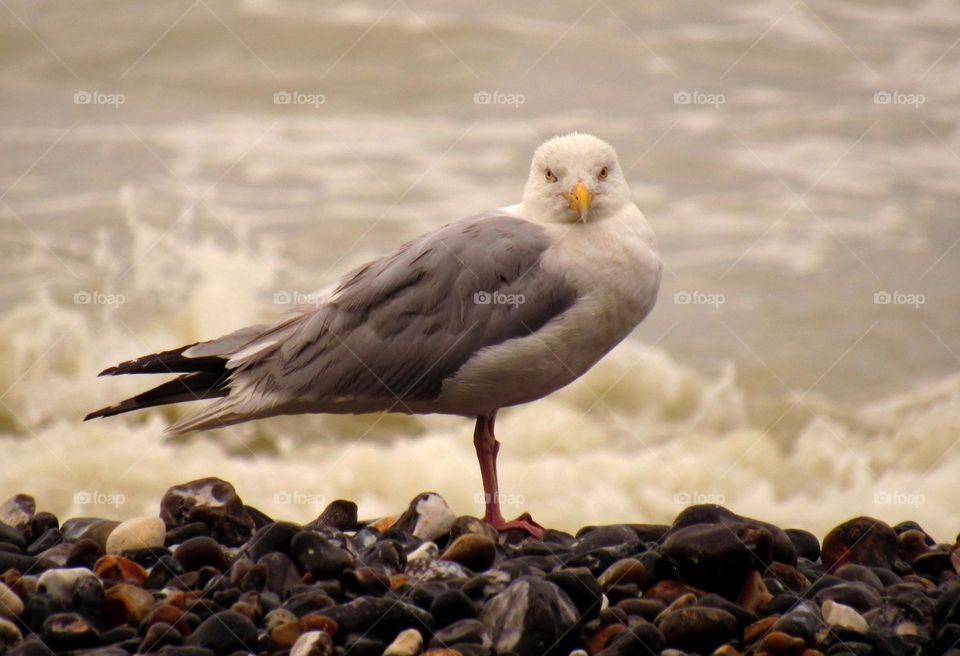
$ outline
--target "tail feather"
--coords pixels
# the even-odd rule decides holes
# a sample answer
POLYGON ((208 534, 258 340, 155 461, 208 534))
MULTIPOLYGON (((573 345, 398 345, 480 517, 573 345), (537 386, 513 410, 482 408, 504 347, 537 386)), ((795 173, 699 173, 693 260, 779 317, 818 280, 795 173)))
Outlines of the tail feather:
POLYGON ((185 351, 198 344, 195 343, 178 348, 148 355, 124 362, 104 370, 97 375, 102 376, 108 376, 127 374, 182 373, 205 372, 224 372, 227 359, 223 357, 214 355, 195 357, 187 357, 183 355, 185 351))
POLYGON ((119 403, 90 413, 85 417, 84 421, 96 418, 111 416, 149 407, 182 402, 224 397, 229 394, 228 383, 229 372, 210 372, 202 371, 181 376, 119 403))

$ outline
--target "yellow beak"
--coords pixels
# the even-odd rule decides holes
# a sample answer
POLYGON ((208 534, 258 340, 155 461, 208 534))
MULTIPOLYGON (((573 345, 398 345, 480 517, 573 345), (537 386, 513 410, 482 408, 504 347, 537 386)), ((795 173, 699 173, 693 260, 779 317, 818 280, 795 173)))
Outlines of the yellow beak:
POLYGON ((593 195, 581 180, 577 182, 572 191, 568 192, 563 192, 561 195, 568 203, 571 210, 575 211, 579 220, 584 221, 587 213, 589 211, 593 195))

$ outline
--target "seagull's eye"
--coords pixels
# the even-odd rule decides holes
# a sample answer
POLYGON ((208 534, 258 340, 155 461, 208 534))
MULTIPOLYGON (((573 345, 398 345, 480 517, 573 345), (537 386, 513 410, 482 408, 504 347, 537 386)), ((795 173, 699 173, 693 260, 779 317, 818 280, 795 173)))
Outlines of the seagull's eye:
POLYGON ((607 179, 608 175, 608 167, 604 166, 605 167, 602 167, 598 174, 598 178, 599 180, 603 180, 607 179))
POLYGON ((558 180, 557 176, 554 174, 550 168, 545 168, 544 174, 546 181, 553 183, 558 180))

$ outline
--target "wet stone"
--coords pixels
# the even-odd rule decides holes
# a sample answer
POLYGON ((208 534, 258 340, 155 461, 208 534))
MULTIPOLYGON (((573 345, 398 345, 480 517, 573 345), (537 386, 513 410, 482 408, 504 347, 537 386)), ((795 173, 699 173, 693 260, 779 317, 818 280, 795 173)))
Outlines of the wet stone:
POLYGON ((96 541, 89 539, 81 539, 71 545, 64 565, 69 568, 84 567, 92 570, 94 564, 105 554, 102 548, 96 541))
POLYGON ((196 521, 167 530, 164 545, 171 546, 177 545, 191 538, 204 536, 211 537, 211 530, 204 522, 196 521))
POLYGON ((17 530, 24 536, 36 511, 36 503, 32 496, 24 494, 19 494, 4 501, 0 506, 0 523, 4 524, 17 530))
POLYGON ((0 524, 0 545, 8 545, 13 546, 17 551, 21 551, 26 548, 27 542, 23 533, 15 527, 2 524, 0 524))
POLYGON ((853 607, 860 611, 865 612, 873 608, 879 607, 882 602, 881 594, 874 589, 865 584, 857 582, 858 583, 845 583, 829 587, 819 591, 814 597, 815 601, 821 604, 828 600, 853 607))
POLYGON ((352 566, 354 559, 346 550, 329 541, 317 532, 309 531, 302 531, 293 537, 290 544, 291 555, 302 573, 308 573, 316 580, 331 578, 339 578, 344 570, 352 566))
POLYGON ((486 570, 493 565, 496 555, 496 544, 489 536, 478 534, 465 534, 455 539, 440 556, 441 559, 459 563, 472 570, 477 572, 486 570))
POLYGON ((867 517, 859 517, 843 523, 829 532, 824 539, 821 554, 823 564, 830 572, 848 563, 892 569, 897 554, 898 537, 891 527, 879 520, 867 517))
POLYGON ((341 531, 355 531, 358 525, 358 509, 357 504, 351 501, 343 500, 335 500, 328 505, 317 518, 308 524, 305 528, 314 528, 322 526, 331 527, 341 531))
POLYGON ((161 502, 161 517, 168 530, 195 522, 203 522, 211 531, 212 536, 220 543, 229 546, 238 546, 245 542, 253 533, 254 523, 247 513, 244 505, 231 484, 218 478, 205 478, 174 486, 167 490, 161 502))
POLYGON ((476 603, 460 590, 454 589, 447 589, 434 597, 429 607, 430 613, 433 617, 438 627, 445 627, 459 620, 478 617, 479 609, 476 603))
POLYGON ((331 638, 327 633, 320 631, 310 631, 302 635, 291 648, 289 656, 330 656, 333 652, 333 646, 331 638))
POLYGON ((484 624, 478 620, 472 619, 463 619, 444 628, 435 631, 430 641, 430 647, 434 648, 452 644, 478 644, 488 648, 492 645, 490 636, 484 624))
POLYGON ((155 602, 153 595, 149 592, 139 587, 124 583, 119 583, 105 590, 103 597, 104 614, 109 626, 117 626, 123 624, 130 624, 137 625, 145 616, 155 602))
POLYGON ((545 580, 556 585, 563 590, 576 607, 578 615, 588 621, 598 616, 601 607, 603 592, 598 582, 587 568, 570 568, 552 572, 546 576, 545 580))
POLYGON ((420 653, 423 642, 422 634, 416 629, 412 628, 400 632, 383 653, 383 656, 416 656, 420 653))
POLYGON ((798 557, 807 559, 814 562, 819 560, 821 548, 819 540, 814 534, 802 529, 786 529, 784 532, 790 540, 794 547, 798 557))
POLYGON ((816 609, 804 603, 799 605, 780 617, 772 626, 771 630, 781 632, 808 642, 812 642, 817 632, 824 625, 816 609))
POLYGON ((198 536, 189 539, 178 545, 171 556, 187 571, 195 571, 204 566, 209 566, 221 571, 227 566, 227 559, 222 547, 212 538, 204 536, 198 536))
POLYGON ((321 614, 333 619, 345 634, 354 633, 363 634, 368 632, 374 636, 390 640, 400 631, 407 628, 430 629, 434 626, 433 618, 425 611, 398 598, 380 597, 363 597, 347 603, 323 609, 321 614))
POLYGON ((23 635, 19 627, 12 621, 5 618, 0 613, 0 652, 7 648, 12 647, 21 643, 23 639, 23 635))
POLYGON ((563 590, 553 583, 527 575, 516 580, 486 603, 482 611, 481 618, 491 635, 495 651, 501 652, 514 652, 520 656, 539 656, 551 650, 560 650, 565 637, 569 637, 571 627, 578 621, 577 609, 563 590))
POLYGON ((649 622, 631 623, 627 630, 619 633, 606 643, 605 649, 598 653, 607 656, 634 656, 654 654, 660 654, 664 649, 666 641, 659 629, 649 622))
POLYGON ((632 584, 643 587, 646 580, 646 569, 642 562, 634 558, 626 558, 618 561, 609 566, 597 579, 598 582, 602 588, 607 589, 615 585, 632 584))
POLYGON ((45 572, 38 577, 38 590, 48 594, 54 599, 66 604, 72 599, 74 590, 78 580, 85 577, 96 578, 94 572, 86 568, 65 568, 63 569, 52 569, 45 572))
POLYGON ((19 596, 4 583, 0 583, 0 617, 4 617, 11 619, 20 616, 24 610, 24 605, 19 596))
POLYGON ((138 647, 138 652, 144 654, 157 651, 168 645, 180 645, 183 641, 183 635, 173 626, 164 622, 156 622, 148 627, 141 642, 138 647))
POLYGON ((98 645, 100 640, 98 632, 88 621, 78 614, 74 613, 58 613, 50 616, 44 621, 42 629, 43 640, 51 649, 58 650, 78 649, 98 645))
POLYGON ((230 654, 236 651, 255 652, 257 641, 257 629, 248 618, 237 612, 226 610, 217 613, 204 620, 187 639, 187 645, 204 647, 219 655, 230 654))
POLYGON ((663 616, 657 625, 669 646, 693 651, 707 652, 738 635, 737 620, 731 613, 720 609, 694 606, 679 609, 663 616))
POLYGON ((85 539, 93 540, 105 553, 107 538, 121 522, 97 518, 72 518, 65 521, 61 528, 64 540, 70 543, 85 539))
POLYGON ((58 528, 49 528, 37 537, 25 550, 26 555, 37 555, 61 543, 63 539, 62 534, 58 528))

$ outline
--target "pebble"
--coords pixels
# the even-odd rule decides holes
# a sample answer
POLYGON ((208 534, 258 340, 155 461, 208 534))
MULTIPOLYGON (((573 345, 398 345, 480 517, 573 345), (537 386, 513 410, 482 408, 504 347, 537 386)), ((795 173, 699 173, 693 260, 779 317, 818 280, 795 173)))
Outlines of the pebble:
POLYGON ((880 520, 867 517, 859 517, 843 523, 829 532, 823 541, 821 559, 828 572, 849 563, 891 569, 896 558, 898 546, 898 537, 892 528, 880 520))
POLYGON ((496 555, 496 543, 487 535, 472 533, 458 536, 442 554, 441 559, 459 563, 476 572, 484 571, 493 565, 496 555))
POLYGON ((491 635, 494 648, 497 652, 513 652, 520 656, 539 656, 567 637, 579 617, 575 606, 563 590, 551 582, 531 576, 525 576, 516 580, 486 603, 482 611, 481 618, 491 635))
POLYGON ((852 607, 837 603, 831 600, 827 600, 823 604, 821 609, 824 620, 827 624, 833 627, 839 627, 851 630, 860 633, 867 633, 869 626, 865 619, 852 607))
POLYGON ((406 512, 398 519, 393 528, 408 532, 421 540, 428 540, 433 541, 449 532, 457 517, 440 495, 431 492, 422 494, 412 500, 406 512))
POLYGON ((4 617, 10 619, 18 617, 24 612, 24 605, 19 596, 4 583, 0 582, 0 617, 4 617))
POLYGON ((119 554, 126 551, 157 547, 163 547, 165 538, 166 528, 163 521, 158 517, 140 517, 123 521, 111 531, 105 542, 105 553, 110 554, 119 554))
POLYGON ((73 595, 73 591, 78 580, 84 577, 95 577, 94 572, 87 568, 78 567, 74 568, 52 569, 41 574, 38 580, 38 588, 40 592, 45 592, 58 601, 65 603, 69 602, 73 595))
POLYGON ((574 535, 550 529, 537 541, 514 531, 501 535, 475 517, 456 517, 438 494, 418 494, 399 518, 359 523, 355 504, 337 500, 306 526, 275 520, 244 504, 225 480, 204 479, 173 487, 164 497, 160 517, 141 517, 121 522, 92 517, 66 519, 38 511, 27 496, 1 504, 20 526, 0 526, 0 651, 6 656, 49 656, 49 649, 87 656, 120 656, 135 652, 167 656, 239 656, 239 651, 278 656, 389 655, 488 656, 492 653, 544 656, 654 656, 762 654, 768 656, 891 656, 941 653, 960 656, 960 559, 955 542, 939 544, 915 524, 907 521, 892 528, 869 518, 856 518, 833 529, 823 541, 800 529, 783 530, 712 505, 684 509, 671 526, 628 524, 586 527, 574 535))
POLYGON ((21 532, 25 532, 36 512, 36 506, 35 499, 31 496, 24 494, 18 494, 4 501, 0 506, 0 523, 16 529, 21 532))
POLYGON ((302 635, 290 649, 289 656, 330 656, 333 652, 333 646, 331 638, 327 633, 320 631, 310 631, 302 635))
POLYGON ((204 620, 186 640, 188 645, 202 647, 210 650, 217 655, 231 654, 236 651, 256 652, 257 636, 257 630, 254 624, 245 616, 234 611, 226 610, 214 614, 204 620))
POLYGON ((254 529, 254 521, 248 514, 242 501, 231 484, 219 478, 204 478, 168 488, 161 501, 161 510, 160 517, 168 529, 179 527, 195 522, 201 522, 209 528, 213 537, 226 546, 238 546, 244 543, 251 535, 254 529))
POLYGON ((420 653, 423 643, 423 638, 420 632, 414 628, 410 628, 400 632, 394 640, 389 645, 383 653, 383 656, 416 656, 420 653))
POLYGON ((736 618, 728 612, 720 609, 706 607, 692 606, 676 610, 662 617, 657 625, 669 646, 701 652, 709 651, 738 635, 738 627, 736 618))

